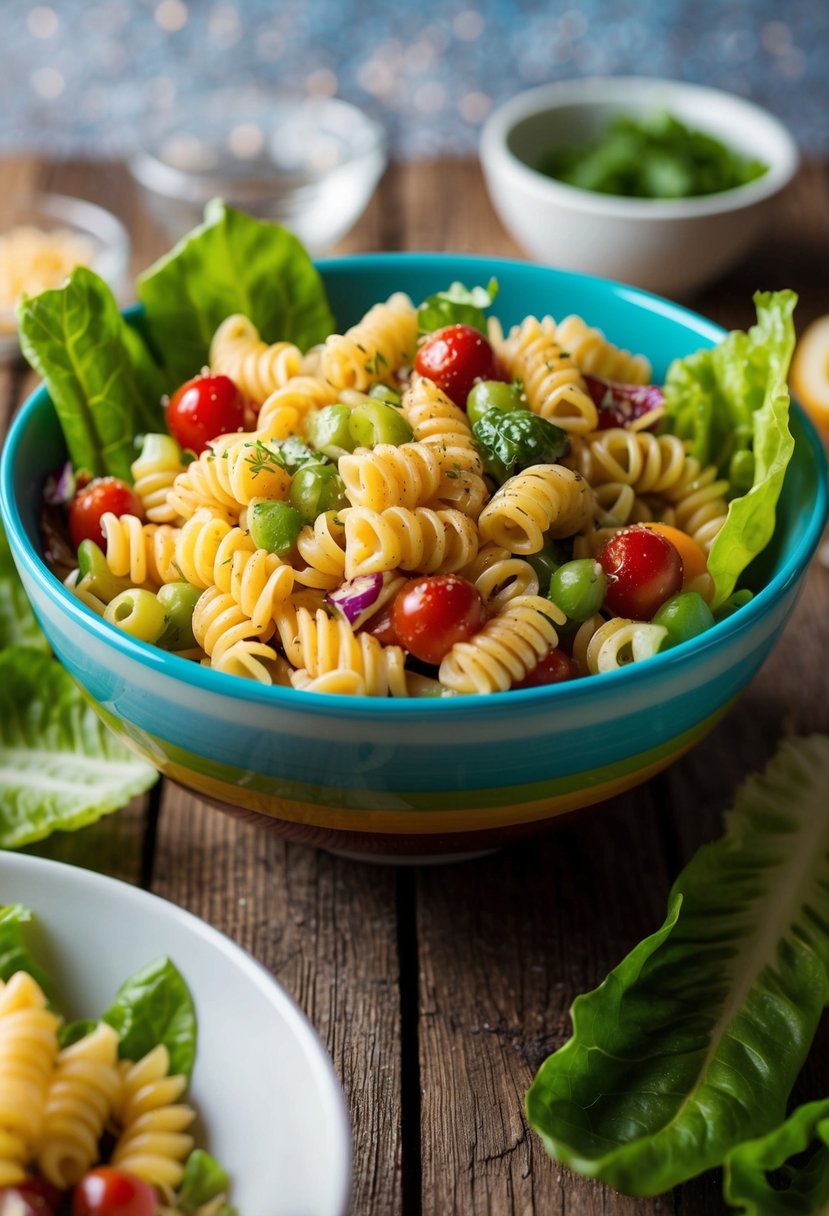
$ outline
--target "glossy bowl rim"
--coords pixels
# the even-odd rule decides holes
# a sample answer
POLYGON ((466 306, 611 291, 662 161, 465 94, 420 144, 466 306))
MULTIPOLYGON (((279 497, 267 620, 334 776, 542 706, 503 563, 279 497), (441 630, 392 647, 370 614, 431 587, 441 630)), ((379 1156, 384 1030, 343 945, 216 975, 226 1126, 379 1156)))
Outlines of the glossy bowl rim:
MULTIPOLYGON (((777 196, 789 183, 800 165, 800 154, 796 141, 780 119, 748 98, 714 87, 664 78, 620 75, 585 77, 551 83, 523 91, 507 100, 489 115, 482 129, 479 144, 482 165, 491 176, 505 179, 533 196, 537 204, 554 205, 589 216, 641 223, 658 221, 683 221, 710 218, 750 207, 777 196), (617 103, 623 108, 625 96, 644 93, 673 94, 694 100, 716 100, 751 119, 755 126, 773 133, 777 141, 776 153, 764 174, 750 182, 725 191, 686 199, 637 199, 585 190, 559 181, 533 168, 513 152, 508 141, 516 126, 527 119, 567 107, 591 109, 617 103)), ((728 143, 729 129, 723 131, 722 140, 728 143)))
MULTIPOLYGON (((77 627, 89 631, 97 641, 160 676, 176 680, 204 692, 286 712, 321 717, 348 717, 366 720, 391 713, 401 720, 418 720, 438 713, 474 718, 500 717, 507 705, 541 710, 548 704, 563 707, 614 689, 620 694, 636 685, 660 684, 710 650, 722 647, 748 630, 783 591, 802 577, 819 543, 829 511, 829 477, 825 449, 810 419, 795 402, 791 402, 818 468, 822 473, 806 532, 782 566, 748 604, 701 635, 650 658, 601 675, 540 687, 481 695, 417 698, 376 698, 317 693, 271 685, 212 670, 138 640, 108 624, 68 591, 29 544, 17 505, 11 496, 17 448, 25 431, 49 395, 41 384, 21 407, 11 425, 0 458, 0 510, 14 555, 45 596, 56 601, 77 627)), ((455 267, 457 272, 497 274, 499 268, 551 275, 563 281, 592 283, 627 302, 676 320, 693 322, 693 332, 718 341, 727 331, 691 310, 643 290, 579 272, 560 270, 517 260, 478 255, 417 252, 362 254, 318 260, 315 264, 324 277, 327 271, 359 274, 362 269, 385 269, 392 282, 395 270, 427 262, 455 267)), ((138 306, 126 311, 126 316, 139 312, 138 306)))

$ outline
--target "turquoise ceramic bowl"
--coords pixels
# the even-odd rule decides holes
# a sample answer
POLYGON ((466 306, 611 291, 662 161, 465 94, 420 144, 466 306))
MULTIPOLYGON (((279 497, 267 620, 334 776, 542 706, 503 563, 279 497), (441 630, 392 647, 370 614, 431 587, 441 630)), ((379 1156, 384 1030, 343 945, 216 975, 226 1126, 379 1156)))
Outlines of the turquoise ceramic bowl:
MULTIPOLYGON (((16 563, 43 628, 61 662, 88 691, 105 722, 165 774, 212 802, 262 819, 291 838, 358 855, 457 857, 546 827, 558 816, 603 800, 644 780, 674 760, 714 725, 765 660, 790 615, 827 514, 826 466, 820 441, 800 411, 794 410, 795 456, 785 483, 774 540, 746 580, 758 594, 746 607, 696 640, 614 673, 561 685, 482 697, 403 701, 327 696, 256 684, 201 667, 141 643, 103 622, 63 588, 41 561, 37 517, 44 476, 65 458, 63 442, 50 400, 42 388, 28 400, 12 426, 0 466, 1 509, 16 563)), ((401 288, 417 300, 457 279, 474 284, 495 275, 501 285, 495 311, 507 326, 528 314, 580 314, 617 344, 649 355, 659 379, 672 359, 717 342, 723 331, 694 313, 631 288, 571 273, 490 258, 392 254, 360 256, 320 263, 338 325, 348 327, 376 301, 401 288)))

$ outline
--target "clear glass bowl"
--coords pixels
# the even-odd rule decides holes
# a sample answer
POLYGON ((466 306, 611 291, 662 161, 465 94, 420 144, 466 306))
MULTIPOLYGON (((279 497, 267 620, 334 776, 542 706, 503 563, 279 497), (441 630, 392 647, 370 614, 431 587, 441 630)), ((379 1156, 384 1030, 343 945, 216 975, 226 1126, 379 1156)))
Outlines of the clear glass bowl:
POLYGON ((386 165, 386 138, 382 127, 357 108, 341 100, 276 96, 263 89, 218 90, 149 123, 129 164, 150 212, 170 240, 177 240, 201 221, 205 204, 214 196, 257 216, 279 222, 293 231, 313 253, 322 253, 347 232, 363 212, 386 165))
MULTIPOLYGON (((129 235, 121 222, 111 213, 88 201, 58 194, 40 193, 2 210, 0 214, 0 235, 5 235, 17 229, 31 227, 47 233, 63 231, 74 236, 89 254, 88 264, 109 284, 121 304, 125 302, 123 297, 129 266, 131 248, 129 235)), ((0 306, 0 362, 12 359, 20 353, 14 309, 0 306)), ((21 268, 21 275, 25 282, 25 274, 21 268)))

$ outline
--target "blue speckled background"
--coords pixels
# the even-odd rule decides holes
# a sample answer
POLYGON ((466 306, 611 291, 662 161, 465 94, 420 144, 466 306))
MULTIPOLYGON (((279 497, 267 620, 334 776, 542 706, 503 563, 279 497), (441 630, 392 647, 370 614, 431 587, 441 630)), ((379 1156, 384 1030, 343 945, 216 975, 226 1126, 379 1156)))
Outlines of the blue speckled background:
POLYGON ((753 98, 782 117, 807 153, 829 154, 829 0, 568 0, 438 0, 407 3, 397 0, 199 0, 0 0, 0 153, 31 147, 52 153, 124 154, 145 116, 219 85, 255 82, 315 95, 336 94, 365 108, 386 126, 394 156, 474 153, 480 126, 492 106, 523 88, 559 78, 599 74, 663 75, 720 86, 753 98))

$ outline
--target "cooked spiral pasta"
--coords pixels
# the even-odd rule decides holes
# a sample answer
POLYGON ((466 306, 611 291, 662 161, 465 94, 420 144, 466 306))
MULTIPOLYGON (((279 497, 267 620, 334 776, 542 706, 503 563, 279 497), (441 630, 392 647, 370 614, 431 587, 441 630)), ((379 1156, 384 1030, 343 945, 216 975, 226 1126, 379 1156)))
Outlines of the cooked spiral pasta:
POLYGON ((211 371, 229 376, 241 391, 254 402, 261 403, 272 393, 286 384, 293 377, 300 375, 303 369, 303 356, 298 347, 289 342, 277 342, 270 345, 263 341, 252 322, 241 314, 234 314, 225 319, 214 334, 210 347, 209 358, 211 371))
POLYGON ((25 1165, 34 1153, 42 1131, 48 1087, 58 1049, 57 1038, 58 1018, 46 1008, 46 999, 38 983, 26 972, 18 971, 6 983, 0 982, 0 1185, 11 1185, 25 1178, 25 1165))
POLYGON ((412 427, 414 441, 434 447, 445 471, 452 472, 462 470, 481 475, 482 465, 466 413, 453 403, 445 393, 429 378, 415 375, 403 394, 402 407, 403 415, 412 427))
POLYGON ((401 569, 407 571, 425 573, 445 573, 459 570, 473 558, 478 548, 478 533, 473 521, 461 512, 453 509, 440 510, 394 507, 379 513, 365 508, 350 508, 340 513, 345 521, 346 554, 345 559, 345 574, 348 579, 365 574, 401 569))
POLYGON ((290 596, 294 582, 294 571, 274 554, 256 547, 248 533, 203 509, 183 524, 179 533, 176 550, 176 563, 184 579, 194 587, 205 589, 213 585, 230 594, 246 616, 258 627, 265 628, 272 617, 274 603, 290 596))
POLYGON ((170 525, 144 524, 138 517, 128 514, 117 516, 107 511, 100 518, 105 537, 107 565, 113 574, 120 577, 128 577, 135 586, 159 587, 162 583, 173 582, 181 577, 176 562, 176 542, 178 530, 170 525))
POLYGON ((148 434, 144 440, 141 453, 131 466, 135 490, 141 500, 144 514, 149 521, 155 523, 173 523, 177 518, 177 513, 168 500, 168 494, 177 475, 184 471, 180 449, 171 436, 148 434))
POLYGON ((563 351, 557 339, 555 323, 550 316, 542 319, 528 317, 518 326, 514 327, 498 348, 499 356, 512 377, 522 380, 530 410, 570 433, 589 433, 595 429, 598 421, 597 409, 588 393, 579 368, 569 352, 563 351))
POLYGON ((308 688, 308 684, 330 676, 329 683, 336 683, 339 691, 346 691, 349 681, 342 673, 351 672, 363 680, 365 694, 371 696, 407 696, 404 666, 405 654, 399 646, 383 646, 370 634, 363 632, 355 634, 346 620, 333 620, 321 609, 313 613, 303 607, 295 608, 289 604, 281 607, 276 614, 277 631, 288 660, 308 677, 300 676, 297 686, 308 688))
POLYGON ((373 384, 385 380, 414 356, 417 336, 417 312, 409 297, 401 292, 392 295, 386 302, 374 305, 357 324, 342 335, 331 335, 326 341, 320 357, 320 372, 335 388, 366 390, 373 384))
POLYGON ((641 621, 618 617, 606 620, 598 614, 582 623, 575 636, 573 646, 573 656, 582 675, 603 673, 649 657, 657 653, 668 631, 664 626, 641 621))
POLYGON ((503 610, 491 618, 483 628, 468 641, 455 643, 440 664, 439 677, 441 683, 456 692, 484 694, 506 690, 524 678, 558 642, 556 626, 564 624, 566 618, 559 608, 548 599, 534 594, 512 599, 503 610))
POLYGON ((636 355, 609 342, 600 330, 589 326, 580 316, 570 315, 561 320, 555 327, 555 338, 562 351, 566 351, 582 372, 610 381, 632 384, 645 385, 650 382, 652 371, 650 363, 644 355, 636 355))
POLYGON ((345 575, 345 532, 343 520, 333 510, 318 515, 313 525, 306 525, 299 534, 296 545, 298 557, 304 564, 300 567, 298 561, 295 567, 295 581, 304 587, 321 590, 332 590, 342 582, 345 575))
POLYGON ((475 558, 457 573, 472 582, 484 600, 488 615, 496 615, 512 600, 520 596, 537 595, 539 591, 539 581, 536 572, 528 562, 511 554, 507 549, 495 544, 487 544, 481 548, 475 558))
POLYGON ((186 1090, 186 1077, 169 1075, 169 1054, 162 1043, 137 1062, 123 1067, 123 1101, 118 1116, 121 1130, 112 1153, 111 1163, 155 1186, 177 1188, 183 1175, 183 1162, 193 1147, 194 1139, 187 1131, 196 1114, 188 1105, 179 1101, 186 1090))
POLYGON ((240 674, 271 684, 272 678, 266 664, 275 657, 275 652, 264 643, 273 631, 273 622, 269 620, 266 624, 255 623, 243 612, 230 593, 224 592, 217 586, 211 586, 202 593, 193 611, 192 626, 195 639, 210 659, 212 668, 231 674, 240 674))
POLYGON ((359 448, 352 454, 342 456, 338 463, 338 471, 344 482, 346 495, 351 505, 379 511, 395 506, 413 509, 427 502, 435 496, 441 481, 442 468, 440 460, 432 448, 426 444, 414 442, 400 445, 380 444, 371 449, 359 448))
POLYGON ((533 554, 543 547, 545 534, 557 538, 567 537, 582 530, 593 517, 593 493, 585 479, 571 470, 559 465, 535 465, 515 475, 503 484, 483 510, 478 522, 481 540, 501 545, 512 553, 533 554))
POLYGON ((283 439, 300 432, 307 414, 339 401, 337 390, 320 376, 297 375, 291 377, 284 385, 271 393, 263 403, 257 417, 257 432, 262 439, 270 438, 283 439))
POLYGON ((118 1035, 112 1027, 101 1021, 94 1030, 60 1052, 49 1086, 37 1158, 39 1168, 44 1177, 55 1186, 65 1189, 74 1185, 99 1158, 99 1142, 104 1129, 121 1100, 123 1081, 117 1065, 118 1035))

